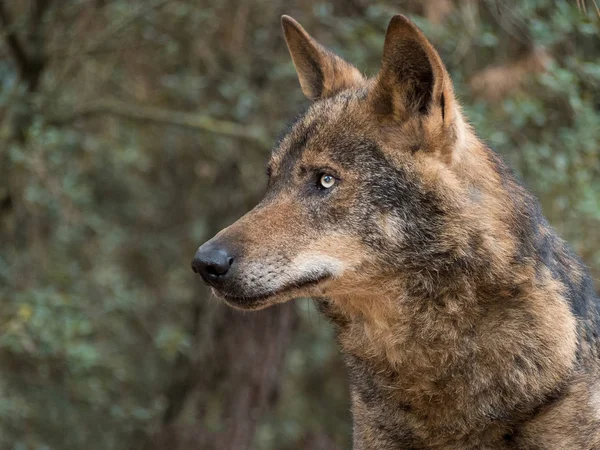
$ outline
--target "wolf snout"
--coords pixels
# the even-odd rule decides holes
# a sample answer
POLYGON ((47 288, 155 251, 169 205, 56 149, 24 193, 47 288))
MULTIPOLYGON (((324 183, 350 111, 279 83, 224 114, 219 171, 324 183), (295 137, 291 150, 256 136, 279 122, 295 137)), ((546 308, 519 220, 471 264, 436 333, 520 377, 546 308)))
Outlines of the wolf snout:
POLYGON ((191 265, 194 272, 200 274, 205 282, 215 287, 226 279, 230 268, 234 261, 234 257, 231 251, 222 245, 209 242, 200 247, 196 253, 191 265))

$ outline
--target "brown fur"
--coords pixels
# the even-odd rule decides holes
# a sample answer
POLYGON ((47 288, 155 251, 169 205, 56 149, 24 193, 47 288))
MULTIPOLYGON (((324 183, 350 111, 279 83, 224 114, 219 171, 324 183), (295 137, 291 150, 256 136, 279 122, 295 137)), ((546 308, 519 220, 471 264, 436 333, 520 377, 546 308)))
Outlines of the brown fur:
POLYGON ((314 296, 320 309, 334 324, 349 371, 353 405, 355 450, 429 449, 600 449, 600 306, 585 268, 547 224, 534 198, 517 182, 499 158, 478 139, 464 120, 443 61, 419 29, 403 16, 393 17, 386 36, 382 67, 377 77, 366 81, 355 68, 319 45, 291 18, 283 17, 284 32, 304 93, 316 102, 276 146, 269 164, 270 180, 266 198, 252 211, 199 249, 197 259, 203 262, 216 246, 236 260, 226 274, 206 278, 229 304, 242 309, 258 309, 302 296, 314 296), (331 189, 319 185, 322 175, 331 175, 337 181, 331 189))

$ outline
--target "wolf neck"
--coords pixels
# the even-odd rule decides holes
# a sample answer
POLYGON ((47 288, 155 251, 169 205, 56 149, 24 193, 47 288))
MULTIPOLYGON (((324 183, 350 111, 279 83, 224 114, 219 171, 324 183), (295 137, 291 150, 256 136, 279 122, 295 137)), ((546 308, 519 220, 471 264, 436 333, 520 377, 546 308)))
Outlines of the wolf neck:
MULTIPOLYGON (((460 447, 460 442, 478 442, 482 449, 491 440, 501 440, 503 435, 511 432, 511 424, 503 421, 501 417, 528 417, 560 390, 572 371, 577 345, 574 319, 561 296, 561 288, 545 273, 546 289, 538 288, 532 280, 526 279, 516 288, 520 293, 500 285, 487 289, 464 280, 444 290, 440 285, 436 298, 426 294, 429 288, 414 280, 400 279, 388 284, 387 289, 398 288, 397 294, 339 296, 323 307, 336 324, 338 340, 348 368, 357 441, 376 435, 384 442, 396 442, 417 447, 428 442, 438 442, 460 447), (388 424, 388 428, 396 431, 387 436, 380 424, 388 424)), ((355 448, 382 448, 378 441, 355 448)))

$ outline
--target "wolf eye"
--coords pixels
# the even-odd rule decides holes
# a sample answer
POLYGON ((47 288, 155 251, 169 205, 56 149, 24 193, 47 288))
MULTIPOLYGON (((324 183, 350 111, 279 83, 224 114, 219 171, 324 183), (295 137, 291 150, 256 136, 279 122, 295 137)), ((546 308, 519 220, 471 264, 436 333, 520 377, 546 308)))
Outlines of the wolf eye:
POLYGON ((332 187, 335 183, 336 181, 335 177, 332 176, 327 174, 323 174, 320 178, 319 182, 321 187, 328 189, 332 187))

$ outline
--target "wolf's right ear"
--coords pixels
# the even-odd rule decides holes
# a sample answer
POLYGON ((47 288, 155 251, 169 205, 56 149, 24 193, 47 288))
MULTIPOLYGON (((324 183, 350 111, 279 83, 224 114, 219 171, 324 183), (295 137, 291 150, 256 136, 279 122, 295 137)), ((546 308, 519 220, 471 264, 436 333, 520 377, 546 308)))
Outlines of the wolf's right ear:
POLYGON ((283 15, 281 21, 287 45, 297 72, 302 91, 310 100, 317 100, 329 97, 341 91, 361 84, 365 80, 356 68, 322 46, 307 33, 299 23, 289 16, 283 15))

